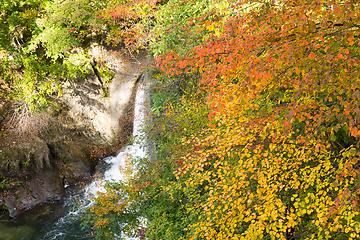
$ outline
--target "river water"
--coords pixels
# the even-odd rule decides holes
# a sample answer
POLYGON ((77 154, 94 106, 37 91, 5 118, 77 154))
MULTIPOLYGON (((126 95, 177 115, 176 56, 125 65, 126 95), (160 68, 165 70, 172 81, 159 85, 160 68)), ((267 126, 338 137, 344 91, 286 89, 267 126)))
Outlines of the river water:
MULTIPOLYGON (((82 211, 75 204, 80 201, 86 207, 92 206, 91 196, 102 190, 101 182, 94 180, 85 187, 68 190, 68 194, 60 201, 52 202, 47 203, 30 210, 13 218, 6 219, 2 218, 0 221, 0 240, 52 240, 50 239, 61 240, 96 239, 91 234, 91 229, 82 229, 79 215, 82 211)), ((142 131, 143 126, 147 124, 148 114, 147 106, 148 100, 147 91, 147 87, 142 81, 138 84, 135 102, 133 132, 135 139, 134 144, 124 147, 116 157, 111 157, 101 160, 98 167, 98 172, 103 176, 103 180, 120 180, 124 178, 120 172, 119 167, 123 166, 127 157, 148 157, 149 150, 146 137, 142 131)), ((131 239, 126 237, 122 239, 131 239)))

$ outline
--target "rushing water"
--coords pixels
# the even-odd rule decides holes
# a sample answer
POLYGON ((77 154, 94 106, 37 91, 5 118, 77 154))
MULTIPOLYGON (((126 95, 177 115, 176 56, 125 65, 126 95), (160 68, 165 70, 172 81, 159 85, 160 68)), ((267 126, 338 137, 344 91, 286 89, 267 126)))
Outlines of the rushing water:
MULTIPOLYGON (((90 234, 92 229, 82 229, 81 222, 78 217, 82 210, 74 208, 74 203, 79 200, 87 207, 92 204, 90 197, 103 189, 101 185, 98 181, 94 181, 84 188, 80 188, 77 190, 69 190, 68 194, 60 201, 44 204, 28 211, 20 215, 13 219, 4 219, 0 220, 0 240, 51 240, 49 239, 62 240, 95 239, 90 234)), ((147 142, 146 137, 141 130, 142 126, 146 124, 148 116, 147 111, 147 98, 146 87, 144 83, 139 83, 135 101, 133 132, 136 140, 134 144, 127 146, 115 157, 110 157, 102 160, 99 165, 99 173, 103 175, 103 180, 120 180, 124 177, 120 174, 119 167, 123 165, 126 158, 130 156, 135 157, 146 157, 149 150, 147 146, 147 142)))

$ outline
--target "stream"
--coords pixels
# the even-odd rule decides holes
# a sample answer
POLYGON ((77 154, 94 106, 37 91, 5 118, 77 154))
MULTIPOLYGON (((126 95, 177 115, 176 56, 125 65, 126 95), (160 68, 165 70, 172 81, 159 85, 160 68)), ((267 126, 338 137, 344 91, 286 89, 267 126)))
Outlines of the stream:
MULTIPOLYGON (((81 222, 78 217, 82 210, 75 207, 75 202, 80 201, 86 208, 92 205, 91 197, 103 188, 96 179, 86 186, 68 190, 68 194, 59 201, 50 202, 43 204, 16 216, 15 218, 3 219, 0 222, 0 240, 52 240, 50 239, 62 240, 95 239, 91 234, 91 229, 82 229, 81 222)), ((124 147, 116 157, 110 157, 100 160, 97 172, 103 176, 103 180, 121 180, 123 177, 118 168, 123 165, 127 157, 147 157, 149 150, 146 137, 141 129, 147 122, 148 117, 147 104, 148 100, 146 84, 140 81, 137 86, 137 91, 135 101, 133 131, 133 135, 136 139, 133 144, 124 147)), ((133 238, 128 238, 124 237, 119 239, 133 240, 133 238)))

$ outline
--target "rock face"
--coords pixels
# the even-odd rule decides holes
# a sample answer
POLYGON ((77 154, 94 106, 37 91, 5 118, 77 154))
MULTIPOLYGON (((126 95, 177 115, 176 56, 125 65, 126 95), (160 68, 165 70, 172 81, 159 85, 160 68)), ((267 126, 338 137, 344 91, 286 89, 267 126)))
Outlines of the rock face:
POLYGON ((94 43, 90 51, 96 61, 100 62, 104 61, 109 68, 116 74, 109 86, 109 99, 110 123, 108 127, 112 129, 107 129, 108 132, 118 133, 120 130, 121 125, 119 121, 123 115, 127 105, 130 101, 133 89, 137 80, 143 71, 148 62, 148 60, 145 55, 147 53, 141 53, 134 57, 128 57, 125 55, 119 56, 119 49, 114 48, 112 49, 107 49, 94 43))
POLYGON ((14 216, 19 213, 36 205, 51 200, 58 200, 66 193, 64 185, 74 186, 80 182, 89 180, 95 171, 98 159, 92 156, 94 147, 107 147, 117 144, 119 138, 122 133, 121 124, 125 110, 129 106, 135 84, 147 62, 145 55, 139 55, 137 59, 118 56, 119 49, 110 50, 98 45, 92 45, 90 52, 95 62, 101 62, 107 65, 115 74, 111 83, 105 83, 94 70, 86 79, 79 79, 64 83, 62 87, 64 93, 58 100, 61 108, 54 116, 46 133, 38 136, 26 142, 10 147, 0 149, 0 171, 4 180, 0 182, 0 206, 9 211, 10 216, 14 216), (107 92, 111 95, 106 97, 107 92))

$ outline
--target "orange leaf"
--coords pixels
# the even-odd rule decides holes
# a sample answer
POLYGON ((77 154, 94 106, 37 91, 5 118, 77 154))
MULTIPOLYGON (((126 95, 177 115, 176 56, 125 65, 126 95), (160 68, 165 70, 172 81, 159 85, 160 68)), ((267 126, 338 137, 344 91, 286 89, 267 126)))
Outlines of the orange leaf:
POLYGON ((314 52, 310 52, 309 56, 308 57, 313 60, 315 57, 315 53, 314 52))
POLYGON ((354 42, 352 38, 348 38, 349 45, 351 46, 355 43, 354 42))

